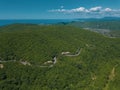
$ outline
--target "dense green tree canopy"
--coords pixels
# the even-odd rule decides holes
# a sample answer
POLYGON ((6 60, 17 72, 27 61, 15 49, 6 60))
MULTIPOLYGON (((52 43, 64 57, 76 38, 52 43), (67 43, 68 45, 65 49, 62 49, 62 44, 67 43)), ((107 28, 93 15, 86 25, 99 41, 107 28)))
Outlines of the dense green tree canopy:
POLYGON ((35 25, 19 24, 15 24, 13 25, 9 25, 4 27, 0 27, 0 90, 119 90, 120 88, 119 84, 120 82, 120 65, 119 67, 120 61, 120 38, 111 38, 101 35, 97 33, 70 26, 64 25, 35 25), (76 50, 83 48, 78 56, 70 57, 60 54, 63 52, 69 52, 73 55, 77 53, 76 50), (47 66, 43 64, 48 61, 52 61, 55 56, 57 58, 57 62, 55 64, 51 64, 47 63, 47 66))

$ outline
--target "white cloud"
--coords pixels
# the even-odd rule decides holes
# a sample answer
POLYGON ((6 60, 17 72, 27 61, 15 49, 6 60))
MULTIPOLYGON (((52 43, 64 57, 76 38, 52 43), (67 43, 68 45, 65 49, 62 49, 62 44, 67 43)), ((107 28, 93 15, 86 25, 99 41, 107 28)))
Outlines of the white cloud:
POLYGON ((93 7, 88 10, 91 12, 97 12, 101 11, 102 7, 100 6, 96 6, 98 7, 93 7))
POLYGON ((90 8, 81 7, 77 8, 69 9, 63 9, 65 8, 61 6, 61 8, 59 9, 53 9, 48 11, 51 12, 57 12, 61 13, 74 14, 72 13, 76 14, 75 13, 80 16, 83 15, 85 15, 87 17, 94 17, 95 16, 100 17, 104 16, 102 17, 107 16, 119 16, 120 18, 120 9, 115 9, 107 8, 103 8, 100 6, 98 6, 90 8))
POLYGON ((49 12, 66 12, 66 9, 52 9, 54 10, 49 10, 49 12))
POLYGON ((58 12, 71 13, 76 13, 83 12, 87 12, 88 10, 83 7, 78 7, 80 8, 70 9, 53 9, 48 11, 51 12, 58 12))
POLYGON ((70 11, 75 12, 85 12, 86 9, 83 7, 78 7, 80 8, 73 9, 70 11))
POLYGON ((110 8, 104 8, 106 9, 103 11, 109 12, 113 10, 110 8))

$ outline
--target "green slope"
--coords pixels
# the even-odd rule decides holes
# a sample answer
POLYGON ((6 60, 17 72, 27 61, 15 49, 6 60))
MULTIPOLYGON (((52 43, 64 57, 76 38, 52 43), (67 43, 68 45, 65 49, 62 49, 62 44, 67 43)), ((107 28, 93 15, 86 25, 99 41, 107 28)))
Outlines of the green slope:
POLYGON ((111 37, 120 37, 120 21, 118 20, 119 21, 112 20, 108 21, 106 20, 100 21, 101 20, 97 21, 82 21, 84 22, 77 21, 69 23, 66 24, 69 25, 74 26, 87 29, 93 31, 95 31, 108 36, 111 37))
POLYGON ((120 88, 119 84, 120 82, 120 65, 119 67, 120 61, 120 39, 118 38, 109 38, 94 32, 89 31, 70 26, 58 25, 54 25, 42 26, 38 25, 14 24, 15 25, 10 25, 5 27, 1 27, 0 30, 0 64, 0 90, 119 90, 120 88), (82 50, 78 56, 71 57, 60 54, 63 52, 70 52, 71 56, 76 54, 78 49, 82 50), (48 61, 52 61, 55 56, 57 60, 56 64, 52 63, 43 64, 48 61), (21 62, 27 62, 26 66, 21 62))

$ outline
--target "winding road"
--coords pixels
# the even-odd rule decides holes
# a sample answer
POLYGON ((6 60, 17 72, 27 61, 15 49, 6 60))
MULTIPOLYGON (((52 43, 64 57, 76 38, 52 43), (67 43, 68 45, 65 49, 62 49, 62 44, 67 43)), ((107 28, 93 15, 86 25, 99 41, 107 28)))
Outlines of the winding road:
MULTIPOLYGON (((10 60, 4 61, 0 60, 0 63, 15 62, 18 62, 24 65, 34 66, 30 63, 26 61, 22 61, 10 60)), ((57 57, 56 56, 52 58, 54 59, 51 61, 53 63, 49 65, 36 65, 35 66, 40 67, 44 67, 42 68, 47 67, 53 67, 57 62, 57 57)), ((71 55, 73 54, 67 54, 63 56, 74 57, 79 56, 82 50, 82 47, 80 50, 79 48, 76 52, 78 53, 71 55)), ((45 63, 47 63, 46 61, 45 63)), ((49 64, 49 63, 48 62, 48 64, 49 64)))
POLYGON ((80 49, 78 49, 77 54, 71 55, 72 54, 67 54, 63 56, 74 57, 79 56, 81 54, 82 48, 80 49))

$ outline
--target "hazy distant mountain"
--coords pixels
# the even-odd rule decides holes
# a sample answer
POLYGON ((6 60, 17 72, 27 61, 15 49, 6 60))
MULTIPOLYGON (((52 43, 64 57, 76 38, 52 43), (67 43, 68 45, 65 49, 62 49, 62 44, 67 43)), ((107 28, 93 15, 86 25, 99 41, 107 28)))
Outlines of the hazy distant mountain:
POLYGON ((120 20, 120 17, 105 17, 101 18, 80 18, 75 20, 84 21, 98 21, 111 20, 120 20))
POLYGON ((104 20, 120 20, 120 17, 103 17, 105 18, 101 18, 104 20))

